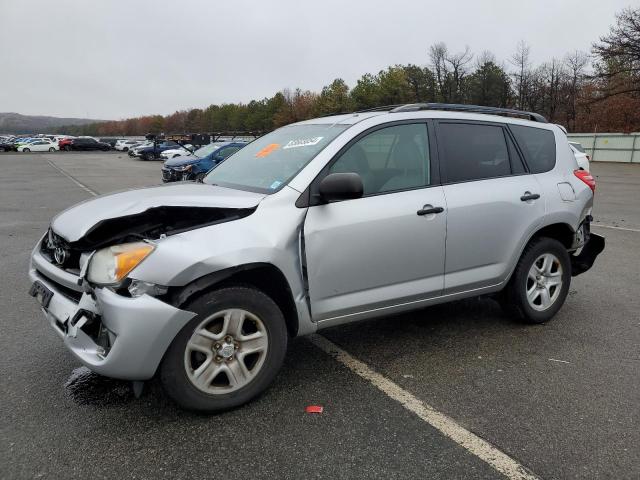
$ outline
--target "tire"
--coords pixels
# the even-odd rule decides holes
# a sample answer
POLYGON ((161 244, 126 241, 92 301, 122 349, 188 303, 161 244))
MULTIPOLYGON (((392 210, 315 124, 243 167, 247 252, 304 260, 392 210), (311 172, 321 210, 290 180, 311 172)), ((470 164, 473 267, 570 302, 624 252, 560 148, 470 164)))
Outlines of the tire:
POLYGON ((564 246, 557 240, 545 237, 541 237, 531 241, 524 250, 510 280, 501 297, 501 303, 504 310, 515 319, 525 323, 540 324, 551 320, 563 305, 569 290, 571 279, 571 266, 569 254, 564 246))
POLYGON ((194 180, 198 183, 202 183, 204 178, 205 177, 207 173, 205 172, 201 172, 196 175, 194 180))
POLYGON ((288 336, 283 314, 272 299, 260 291, 250 287, 228 287, 201 295, 183 308, 198 314, 177 335, 165 354, 160 366, 160 379, 165 391, 177 404, 186 409, 205 412, 217 412, 233 408, 246 403, 264 391, 272 382, 282 365, 286 352, 288 336), (225 337, 225 326, 229 324, 228 316, 240 323, 240 333, 231 338, 225 337), (249 335, 254 335, 252 346, 257 348, 260 343, 264 348, 259 352, 249 353, 243 352, 249 335), (210 335, 196 335, 195 331, 205 331, 210 335), (216 334, 221 335, 217 340, 208 337, 216 334), (234 372, 244 372, 236 377, 234 372), (262 336, 255 337, 261 331, 262 336))
POLYGON ((30 149, 29 148, 25 148, 24 147, 23 152, 28 153, 30 152, 30 149))
POLYGON ((64 146, 64 150, 68 152, 72 150, 72 149, 69 145, 65 145, 67 146, 64 146))
POLYGON ((127 147, 125 147, 121 150, 124 152, 128 152, 129 148, 127 147))
POLYGON ((55 152, 55 148, 54 147, 50 147, 48 151, 51 152, 55 152))

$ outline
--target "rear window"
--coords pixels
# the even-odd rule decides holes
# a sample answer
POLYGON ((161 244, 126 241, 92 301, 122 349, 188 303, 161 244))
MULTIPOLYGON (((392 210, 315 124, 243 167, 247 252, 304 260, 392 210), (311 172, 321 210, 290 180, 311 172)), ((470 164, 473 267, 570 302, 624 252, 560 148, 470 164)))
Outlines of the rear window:
POLYGON ((576 142, 569 142, 575 149, 582 153, 585 153, 585 150, 581 144, 576 142))
POLYGON ((524 155, 527 164, 531 173, 541 173, 549 171, 553 169, 555 165, 556 156, 555 137, 552 131, 533 127, 528 127, 516 125, 510 125, 509 127, 513 133, 524 155))
POLYGON ((503 129, 499 126, 474 124, 454 123, 439 123, 439 148, 444 152, 444 165, 447 182, 459 182, 492 178, 511 175, 511 170, 508 149, 503 129))

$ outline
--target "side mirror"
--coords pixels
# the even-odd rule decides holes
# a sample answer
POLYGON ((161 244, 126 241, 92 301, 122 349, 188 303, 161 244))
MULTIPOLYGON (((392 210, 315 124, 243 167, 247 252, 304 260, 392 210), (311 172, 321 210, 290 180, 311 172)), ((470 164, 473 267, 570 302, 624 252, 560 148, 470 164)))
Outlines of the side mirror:
POLYGON ((359 174, 355 173, 332 173, 323 178, 319 185, 319 193, 321 198, 327 202, 359 198, 363 196, 363 183, 359 174))

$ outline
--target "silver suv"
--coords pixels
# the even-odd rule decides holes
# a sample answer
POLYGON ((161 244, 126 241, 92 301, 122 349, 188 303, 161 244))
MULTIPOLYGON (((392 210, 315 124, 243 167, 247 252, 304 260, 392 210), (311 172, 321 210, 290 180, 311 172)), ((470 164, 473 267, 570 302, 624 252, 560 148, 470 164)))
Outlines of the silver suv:
POLYGON ((503 109, 439 104, 417 104, 321 118, 285 126, 251 143, 212 170, 201 183, 184 182, 106 195, 72 207, 54 218, 50 228, 33 250, 30 269, 31 293, 38 300, 47 319, 75 357, 93 371, 107 376, 136 381, 135 385, 158 374, 167 393, 184 408, 213 412, 243 404, 264 390, 274 378, 283 362, 289 338, 308 334, 327 327, 392 314, 472 296, 492 294, 513 317, 533 324, 548 321, 558 312, 566 298, 572 276, 588 270, 604 247, 604 239, 589 232, 595 183, 587 171, 579 170, 563 130, 536 114, 503 109))

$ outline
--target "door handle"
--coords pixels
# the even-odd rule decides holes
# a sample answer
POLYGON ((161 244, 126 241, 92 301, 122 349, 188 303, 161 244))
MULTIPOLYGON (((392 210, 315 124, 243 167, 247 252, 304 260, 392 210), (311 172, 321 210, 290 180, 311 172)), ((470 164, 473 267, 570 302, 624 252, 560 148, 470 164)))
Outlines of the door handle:
POLYGON ((432 214, 436 214, 441 213, 445 210, 444 209, 443 207, 433 207, 429 205, 425 205, 426 208, 421 209, 417 211, 417 215, 422 216, 432 214))
POLYGON ((538 194, 533 194, 527 191, 524 195, 520 197, 521 202, 522 201, 535 200, 540 198, 540 195, 538 194))

